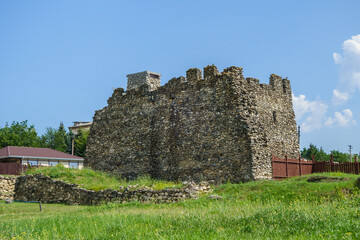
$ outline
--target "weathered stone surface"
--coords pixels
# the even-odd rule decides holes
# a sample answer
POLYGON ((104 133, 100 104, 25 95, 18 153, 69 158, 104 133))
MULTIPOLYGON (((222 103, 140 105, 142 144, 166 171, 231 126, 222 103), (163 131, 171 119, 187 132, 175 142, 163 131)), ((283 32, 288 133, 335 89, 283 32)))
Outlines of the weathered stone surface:
POLYGON ((128 90, 137 88, 144 84, 146 84, 148 87, 149 91, 153 91, 160 87, 160 82, 161 74, 153 72, 147 71, 143 71, 145 72, 141 72, 127 75, 129 81, 128 82, 127 88, 128 90))
POLYGON ((203 79, 199 69, 189 69, 186 74, 188 79, 182 77, 171 79, 167 84, 152 91, 148 83, 130 90, 116 89, 108 102, 108 106, 96 112, 88 140, 85 165, 95 169, 118 174, 130 179, 146 173, 154 178, 189 181, 214 180, 218 182, 235 182, 259 179, 267 179, 272 178, 271 155, 282 157, 286 154, 290 157, 298 157, 299 149, 296 125, 292 102, 290 81, 274 74, 270 76, 270 84, 260 84, 258 79, 243 77, 242 68, 230 67, 219 73, 215 66, 206 66, 203 79))
POLYGON ((16 179, 16 177, 9 177, 1 176, 0 174, 0 200, 12 199, 14 194, 15 185, 16 179))
POLYGON ((196 199, 202 193, 207 193, 212 191, 208 183, 203 181, 199 184, 195 184, 194 182, 188 183, 180 189, 171 189, 155 190, 143 187, 138 189, 130 190, 130 188, 125 188, 124 191, 120 191, 109 189, 98 191, 93 191, 80 188, 75 184, 68 184, 62 181, 54 180, 41 174, 21 176, 16 180, 14 199, 22 201, 40 201, 46 203, 60 203, 86 205, 96 205, 101 203, 114 202, 125 202, 136 201, 146 203, 166 203, 177 202, 189 199, 196 199))
POLYGON ((222 197, 218 195, 211 195, 207 197, 209 198, 207 199, 218 200, 222 200, 222 197))

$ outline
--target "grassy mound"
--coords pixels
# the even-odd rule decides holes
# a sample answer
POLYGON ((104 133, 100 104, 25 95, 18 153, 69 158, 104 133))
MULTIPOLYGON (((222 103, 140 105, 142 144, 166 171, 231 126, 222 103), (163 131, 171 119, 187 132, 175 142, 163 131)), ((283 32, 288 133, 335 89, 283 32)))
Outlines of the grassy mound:
POLYGON ((135 180, 129 181, 124 180, 126 179, 119 179, 114 176, 108 174, 100 171, 95 171, 91 169, 87 168, 81 169, 82 170, 66 168, 60 164, 52 167, 45 167, 31 168, 27 170, 25 174, 35 174, 40 173, 53 179, 60 180, 69 183, 74 183, 85 189, 93 190, 97 191, 106 189, 110 188, 116 190, 120 188, 120 186, 126 187, 130 185, 132 186, 136 185, 137 187, 146 186, 151 187, 154 189, 163 189, 169 187, 180 187, 179 183, 171 182, 167 181, 163 181, 152 179, 148 176, 142 176, 135 180))
POLYGON ((290 178, 279 181, 259 181, 240 184, 224 184, 218 187, 215 191, 217 194, 221 195, 226 199, 237 199, 246 200, 252 202, 258 202, 265 203, 271 201, 280 201, 286 203, 291 203, 295 201, 310 202, 315 202, 341 200, 351 194, 355 194, 359 191, 355 186, 355 180, 360 177, 358 175, 339 173, 322 173, 290 178), (320 181, 311 181, 314 179, 324 179, 320 181))

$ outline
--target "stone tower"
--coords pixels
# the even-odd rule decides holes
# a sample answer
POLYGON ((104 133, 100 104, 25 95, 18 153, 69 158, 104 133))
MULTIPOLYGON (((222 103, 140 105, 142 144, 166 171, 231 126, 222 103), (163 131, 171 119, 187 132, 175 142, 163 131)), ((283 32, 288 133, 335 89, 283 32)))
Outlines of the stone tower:
POLYGON ((297 158, 299 154, 299 147, 296 122, 293 108, 290 81, 274 74, 270 76, 269 84, 261 83, 256 78, 244 78, 242 68, 231 66, 220 73, 215 66, 206 66, 203 72, 196 68, 188 69, 185 77, 172 78, 164 86, 160 86, 160 74, 145 71, 140 73, 128 75, 129 80, 127 92, 120 88, 115 89, 108 101, 108 106, 95 112, 87 144, 85 165, 92 168, 113 173, 131 179, 141 175, 149 175, 155 178, 174 180, 214 180, 218 182, 230 181, 235 182, 272 178, 272 156, 297 158))
POLYGON ((159 73, 152 72, 148 71, 145 71, 141 72, 127 75, 128 81, 127 86, 127 90, 129 90, 137 88, 145 84, 149 87, 149 91, 153 91, 160 87, 160 82, 161 74, 159 73))

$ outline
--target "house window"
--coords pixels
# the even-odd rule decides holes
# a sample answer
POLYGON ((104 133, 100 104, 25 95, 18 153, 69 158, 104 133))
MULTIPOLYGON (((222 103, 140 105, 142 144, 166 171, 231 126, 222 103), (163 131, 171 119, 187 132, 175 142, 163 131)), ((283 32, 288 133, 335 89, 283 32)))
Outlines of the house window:
POLYGON ((70 168, 77 169, 78 169, 78 167, 79 163, 77 162, 70 162, 70 168))
POLYGON ((28 164, 31 166, 38 166, 38 161, 36 160, 28 160, 28 164))
POLYGON ((50 161, 50 164, 48 165, 53 166, 59 165, 58 164, 57 160, 56 162, 54 161, 50 161))

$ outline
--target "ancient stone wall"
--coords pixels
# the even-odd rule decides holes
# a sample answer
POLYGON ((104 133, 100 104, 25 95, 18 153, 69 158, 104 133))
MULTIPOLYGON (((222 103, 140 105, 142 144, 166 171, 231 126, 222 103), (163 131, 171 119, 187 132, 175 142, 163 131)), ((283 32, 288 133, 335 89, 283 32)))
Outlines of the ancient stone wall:
POLYGON ((289 81, 276 75, 271 75, 270 84, 260 84, 259 80, 251 78, 244 79, 241 67, 229 67, 220 74, 215 66, 204 67, 204 77, 199 69, 189 69, 185 77, 173 78, 165 85, 150 92, 149 85, 145 84, 138 88, 125 91, 121 88, 115 90, 106 107, 96 112, 88 140, 85 164, 95 169, 116 173, 128 178, 133 178, 146 173, 153 177, 172 180, 176 179, 201 181, 202 180, 214 180, 218 182, 230 181, 235 182, 266 178, 271 178, 271 154, 282 156, 286 154, 297 158, 299 149, 289 81))
POLYGON ((247 107, 244 111, 248 111, 249 131, 249 135, 252 148, 252 169, 255 179, 272 178, 271 156, 273 155, 281 157, 287 155, 296 158, 299 156, 299 151, 298 138, 296 126, 295 116, 292 105, 291 89, 289 80, 283 79, 273 73, 270 77, 270 84, 259 84, 259 80, 251 78, 247 78, 242 90, 248 93, 249 105, 252 107, 247 107))
POLYGON ((11 199, 13 199, 14 191, 15 187, 16 177, 9 177, 1 176, 0 174, 0 200, 11 199))
POLYGON ((93 191, 80 188, 75 184, 69 184, 62 181, 52 179, 46 176, 39 174, 34 175, 28 175, 19 177, 16 182, 14 200, 25 201, 40 201, 46 203, 60 203, 86 205, 95 205, 110 202, 118 202, 120 203, 136 201, 144 203, 166 203, 177 202, 189 199, 197 199, 200 193, 205 193, 211 191, 209 184, 206 181, 199 184, 189 183, 185 183, 182 189, 170 189, 156 190, 146 187, 132 190, 127 188, 122 190, 117 190, 109 189, 98 191, 93 191))

